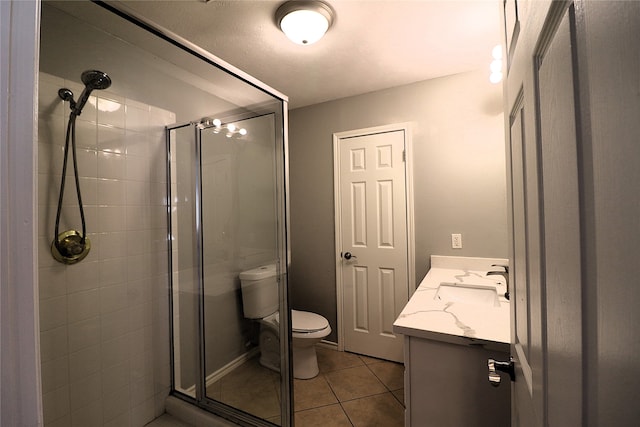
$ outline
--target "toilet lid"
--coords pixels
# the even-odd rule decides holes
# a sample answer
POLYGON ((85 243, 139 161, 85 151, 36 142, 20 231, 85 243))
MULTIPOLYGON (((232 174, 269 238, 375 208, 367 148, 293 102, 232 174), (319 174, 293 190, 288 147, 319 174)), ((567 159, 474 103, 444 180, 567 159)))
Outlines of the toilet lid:
POLYGON ((293 332, 312 332, 321 330, 326 328, 329 324, 326 318, 318 314, 309 312, 295 310, 291 310, 292 320, 291 318, 293 332))
POLYGON ((263 266, 259 267, 246 271, 240 272, 239 277, 240 280, 261 280, 267 278, 273 277, 277 275, 276 264, 270 264, 263 266))

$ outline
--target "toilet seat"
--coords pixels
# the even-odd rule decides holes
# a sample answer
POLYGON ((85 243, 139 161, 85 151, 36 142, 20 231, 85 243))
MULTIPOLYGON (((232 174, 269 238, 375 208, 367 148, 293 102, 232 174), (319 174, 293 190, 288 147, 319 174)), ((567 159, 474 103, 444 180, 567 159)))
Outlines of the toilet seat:
MULTIPOLYGON (((299 379, 310 379, 318 375, 319 369, 315 349, 315 345, 331 333, 331 328, 326 318, 318 314, 314 313, 295 310, 291 310, 292 333, 291 338, 293 361, 293 377, 299 379)), ((277 372, 280 370, 280 357, 279 346, 280 324, 279 310, 259 320, 260 325, 260 364, 277 372)))
POLYGON ((318 314, 310 312, 294 310, 291 310, 292 322, 292 332, 297 333, 309 333, 324 330, 329 324, 326 318, 318 314))
MULTIPOLYGON (((329 334, 331 330, 327 319, 318 314, 310 312, 295 310, 291 310, 292 333, 294 337, 306 337, 311 338, 316 335, 324 337, 329 334)), ((275 329, 279 329, 279 311, 276 312, 260 320, 260 323, 275 329)))

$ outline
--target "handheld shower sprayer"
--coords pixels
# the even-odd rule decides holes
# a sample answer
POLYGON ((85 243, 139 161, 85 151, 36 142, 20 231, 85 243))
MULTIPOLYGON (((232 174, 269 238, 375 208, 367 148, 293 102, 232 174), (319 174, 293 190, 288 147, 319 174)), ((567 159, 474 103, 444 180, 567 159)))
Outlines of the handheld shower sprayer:
POLYGON ((66 88, 59 89, 58 94, 61 99, 68 102, 71 110, 76 116, 80 115, 93 90, 97 89, 100 90, 107 89, 112 83, 110 78, 106 73, 96 70, 87 70, 82 73, 81 79, 85 86, 85 87, 78 100, 74 100, 72 91, 66 88))
POLYGON ((89 98, 92 91, 96 89, 107 89, 111 84, 111 80, 106 73, 95 70, 87 70, 80 75, 85 87, 79 99, 75 101, 71 90, 64 88, 58 89, 58 96, 64 101, 68 102, 71 110, 67 127, 64 152, 64 157, 60 190, 55 225, 55 233, 51 248, 53 257, 58 261, 65 264, 75 264, 86 257, 91 247, 90 241, 86 235, 86 226, 79 181, 76 150, 75 127, 76 117, 80 115, 82 110, 89 98), (72 151, 75 182, 82 226, 82 233, 76 230, 69 230, 59 234, 59 226, 64 193, 68 154, 70 145, 72 151))

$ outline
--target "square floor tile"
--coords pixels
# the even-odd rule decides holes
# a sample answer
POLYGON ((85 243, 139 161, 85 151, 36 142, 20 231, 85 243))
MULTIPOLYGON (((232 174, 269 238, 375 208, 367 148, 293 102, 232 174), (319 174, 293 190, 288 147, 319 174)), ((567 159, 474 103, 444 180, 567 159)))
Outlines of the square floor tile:
POLYGON ((206 387, 206 397, 216 400, 219 400, 221 397, 222 384, 221 380, 220 380, 206 387))
POLYGON ((404 423, 404 408, 391 393, 387 393, 354 400, 342 403, 343 408, 354 427, 403 427, 404 423))
POLYGON ((259 359, 255 357, 242 364, 242 365, 223 377, 220 381, 223 390, 226 389, 239 387, 242 388, 246 388, 248 384, 263 383, 269 383, 278 382, 280 378, 279 373, 270 370, 259 364, 259 359))
POLYGON ((358 355, 346 352, 341 352, 316 346, 316 350, 319 368, 321 373, 325 373, 347 368, 365 365, 358 355))
POLYGON ((275 419, 280 417, 280 378, 279 374, 260 365, 257 357, 249 360, 237 367, 219 380, 207 387, 206 393, 208 397, 265 419, 275 419))
POLYGON ((344 369, 337 371, 330 372, 325 375, 330 386, 340 402, 342 402, 367 396, 384 393, 388 390, 369 369, 365 365, 357 367, 344 369))
POLYGON ((404 389, 400 389, 398 390, 394 390, 390 392, 396 397, 396 398, 403 406, 405 405, 404 394, 404 389))
POLYGON ((404 366, 401 364, 385 361, 381 361, 380 363, 368 364, 367 366, 386 387, 391 391, 404 388, 404 366))
POLYGON ((337 399, 323 375, 320 375, 312 379, 304 380, 294 379, 294 405, 295 411, 299 411, 312 408, 338 403, 337 399))
POLYGON ((253 383, 242 388, 225 389, 223 386, 220 401, 222 402, 261 418, 270 418, 279 416, 280 412, 280 403, 275 387, 272 383, 263 382, 261 383, 253 383))
POLYGON ((326 406, 307 410, 298 412, 295 413, 295 426, 298 427, 352 427, 351 423, 339 404, 334 404, 326 406))

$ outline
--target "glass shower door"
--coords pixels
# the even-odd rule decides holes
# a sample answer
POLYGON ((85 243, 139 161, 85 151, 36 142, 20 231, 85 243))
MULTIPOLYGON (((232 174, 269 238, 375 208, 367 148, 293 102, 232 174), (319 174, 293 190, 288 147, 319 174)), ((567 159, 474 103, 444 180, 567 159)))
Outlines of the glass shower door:
POLYGON ((273 113, 211 126, 200 130, 202 185, 202 237, 204 332, 204 367, 206 374, 206 397, 242 410, 280 425, 280 373, 259 365, 260 322, 244 318, 239 273, 258 267, 273 264, 280 268, 278 230, 275 118, 273 113))
POLYGON ((262 420, 267 425, 289 425, 290 403, 290 386, 289 349, 286 283, 286 249, 284 216, 284 152, 278 114, 275 110, 266 113, 236 115, 224 120, 210 119, 169 131, 172 178, 172 216, 173 268, 174 381, 176 391, 192 397, 202 406, 229 413, 241 419, 262 420), (265 367, 260 364, 260 321, 244 318, 239 273, 266 265, 275 265, 281 316, 279 336, 285 338, 270 344, 280 355, 277 366, 265 367))

